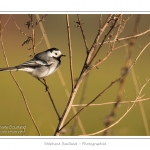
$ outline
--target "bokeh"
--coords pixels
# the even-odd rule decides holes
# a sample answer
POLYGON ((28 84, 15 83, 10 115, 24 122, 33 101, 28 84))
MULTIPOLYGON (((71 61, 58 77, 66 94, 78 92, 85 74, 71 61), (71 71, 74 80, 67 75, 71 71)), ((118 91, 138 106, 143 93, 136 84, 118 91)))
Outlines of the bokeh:
MULTIPOLYGON (((35 45, 39 43, 36 47, 35 52, 37 53, 48 49, 43 36, 47 35, 51 47, 59 48, 66 57, 62 58, 62 62, 59 70, 63 78, 63 83, 59 76, 58 71, 46 78, 52 96, 58 111, 61 116, 68 101, 68 97, 66 93, 66 88, 71 94, 71 84, 70 69, 69 65, 70 61, 69 57, 68 38, 66 20, 66 14, 48 14, 42 21, 45 31, 44 35, 42 32, 39 25, 35 25, 35 45)), ((0 72, 0 127, 0 136, 21 136, 21 133, 8 132, 9 129, 4 129, 4 125, 11 128, 9 130, 18 131, 17 126, 26 126, 24 136, 36 136, 38 133, 30 117, 21 93, 9 72, 0 72), (10 127, 13 125, 14 129, 10 127)), ((30 24, 29 30, 26 24, 30 19, 28 14, 16 14, 8 15, 1 15, 1 38, 0 59, 0 68, 7 66, 3 52, 5 51, 9 65, 10 66, 14 66, 22 63, 28 60, 33 56, 32 41, 23 45, 22 45, 28 36, 32 36, 33 31, 30 24), (20 29, 20 30, 16 27, 15 21, 20 29)), ((53 136, 58 123, 58 119, 44 86, 36 79, 24 72, 19 71, 17 72, 12 72, 24 94, 32 115, 40 131, 42 136, 53 136)), ((125 65, 128 47, 129 46, 125 46, 116 50, 101 64, 90 72, 88 76, 88 80, 84 79, 77 92, 73 104, 78 104, 82 96, 84 96, 84 105, 92 100, 112 82, 120 77, 122 69, 125 65), (85 91, 84 95, 81 94, 85 91)), ((121 136, 144 136, 148 135, 150 126, 149 109, 150 103, 148 100, 142 102, 142 109, 138 101, 134 106, 130 112, 117 124, 110 129, 110 135, 121 136)), ((86 49, 84 44, 82 35, 77 23, 77 15, 70 13, 69 18, 71 37, 71 42, 73 58, 73 70, 75 83, 79 76, 85 60, 86 54, 86 49)), ((104 121, 113 108, 113 104, 97 106, 89 106, 82 111, 79 115, 81 121, 86 135, 104 129, 105 127, 104 121)), ((150 47, 147 47, 133 67, 139 90, 144 85, 146 81, 150 76, 149 67, 150 69, 150 47)), ((82 25, 89 50, 99 30, 99 18, 100 14, 82 14, 80 17, 83 24, 82 25)), ((125 80, 124 91, 122 97, 122 101, 134 101, 137 94, 136 89, 131 72, 130 72, 125 80)), ((99 104, 109 102, 116 102, 117 94, 119 87, 119 82, 117 82, 99 97, 94 103, 99 104)), ((133 61, 148 42, 150 42, 150 34, 149 32, 136 38, 133 49, 132 59, 133 61)), ((135 13, 127 23, 123 31, 119 36, 119 38, 130 36, 135 34, 135 23, 138 15, 135 13)), ((142 33, 148 30, 150 26, 150 15, 144 14, 140 16, 140 20, 138 26, 138 34, 142 33)), ((113 122, 117 121, 128 109, 133 104, 129 102, 130 103, 120 104, 115 115, 113 122)), ((110 48, 110 44, 104 44, 93 63, 105 57, 110 48)), ((71 135, 72 127, 74 124, 75 118, 64 129, 61 135, 71 135)), ((142 93, 143 98, 148 98, 150 94, 149 90, 150 86, 148 83, 142 93)), ((78 122, 75 129, 74 127, 74 135, 82 135, 83 133, 78 122)), ((116 47, 124 45, 129 43, 129 40, 123 40, 116 43, 116 47)), ((102 23, 103 25, 108 15, 104 14, 102 17, 102 23)), ((67 120, 75 113, 72 108, 69 114, 67 120)), ((36 15, 33 15, 33 21, 34 23, 38 22, 36 15)), ((100 40, 101 43, 105 35, 105 32, 100 40)), ((130 15, 127 14, 122 16, 125 18, 130 15)), ((79 107, 73 107, 77 110, 79 107)), ((101 132, 98 136, 103 135, 101 132)), ((109 41, 108 37, 105 41, 109 41)))

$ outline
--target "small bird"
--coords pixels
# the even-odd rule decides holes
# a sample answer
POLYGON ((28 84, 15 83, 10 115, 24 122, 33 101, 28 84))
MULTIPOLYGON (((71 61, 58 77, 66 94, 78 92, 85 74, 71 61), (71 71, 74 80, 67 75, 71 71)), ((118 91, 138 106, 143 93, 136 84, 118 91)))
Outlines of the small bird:
POLYGON ((45 83, 45 81, 44 78, 50 75, 56 71, 61 63, 60 57, 64 56, 59 49, 55 48, 52 48, 45 51, 38 53, 30 60, 14 67, 0 68, 0 71, 23 71, 27 72, 32 75, 32 76, 36 78, 45 85, 40 79, 43 79, 45 83))

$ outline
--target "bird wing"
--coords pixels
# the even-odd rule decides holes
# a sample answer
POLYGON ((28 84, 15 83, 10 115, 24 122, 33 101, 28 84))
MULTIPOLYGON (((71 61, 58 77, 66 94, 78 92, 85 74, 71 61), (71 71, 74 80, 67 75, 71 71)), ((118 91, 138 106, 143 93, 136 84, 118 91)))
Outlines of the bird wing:
POLYGON ((46 61, 38 59, 39 60, 33 59, 31 60, 30 60, 18 66, 31 67, 45 66, 50 65, 54 63, 52 60, 51 63, 47 63, 46 61))

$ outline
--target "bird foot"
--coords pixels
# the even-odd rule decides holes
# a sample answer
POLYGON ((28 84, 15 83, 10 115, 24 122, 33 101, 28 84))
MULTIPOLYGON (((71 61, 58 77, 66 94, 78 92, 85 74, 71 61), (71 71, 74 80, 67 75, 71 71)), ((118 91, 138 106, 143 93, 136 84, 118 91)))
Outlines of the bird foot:
POLYGON ((46 89, 45 90, 46 93, 49 89, 49 86, 45 85, 46 89))

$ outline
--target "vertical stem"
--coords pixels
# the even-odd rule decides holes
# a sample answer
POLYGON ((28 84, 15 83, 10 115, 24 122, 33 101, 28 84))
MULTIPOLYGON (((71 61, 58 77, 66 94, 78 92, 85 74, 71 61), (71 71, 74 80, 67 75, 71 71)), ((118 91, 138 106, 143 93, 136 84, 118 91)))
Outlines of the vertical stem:
POLYGON ((83 38, 86 49, 87 53, 88 51, 88 47, 85 37, 82 26, 81 20, 79 15, 77 15, 78 21, 78 25, 79 23, 80 28, 83 38))
POLYGON ((57 135, 58 137, 59 133, 59 132, 62 128, 67 117, 69 113, 74 99, 80 85, 85 74, 83 73, 79 78, 75 86, 74 87, 74 88, 71 94, 68 102, 62 116, 60 122, 59 122, 56 130, 54 134, 55 135, 57 135))
POLYGON ((35 32, 33 19, 33 15, 31 13, 30 17, 31 21, 32 33, 32 45, 33 53, 35 56, 35 32))
POLYGON ((66 18, 67 25, 68 37, 68 42, 69 50, 70 64, 70 69, 71 77, 72 89, 73 91, 74 85, 74 81, 73 72, 72 59, 72 53, 71 42, 70 29, 69 20, 69 16, 67 13, 66 18))
MULTIPOLYGON (((20 86, 14 76, 10 70, 10 72, 11 76, 16 84, 22 96, 26 107, 29 115, 37 131, 40 136, 41 136, 40 130, 39 129, 32 115, 30 110, 25 96, 20 86)), ((9 67, 9 65, 6 54, 4 47, 4 44, 2 40, 2 36, 1 21, 1 14, 0 16, 0 40, 2 48, 3 53, 7 67, 9 67)))

